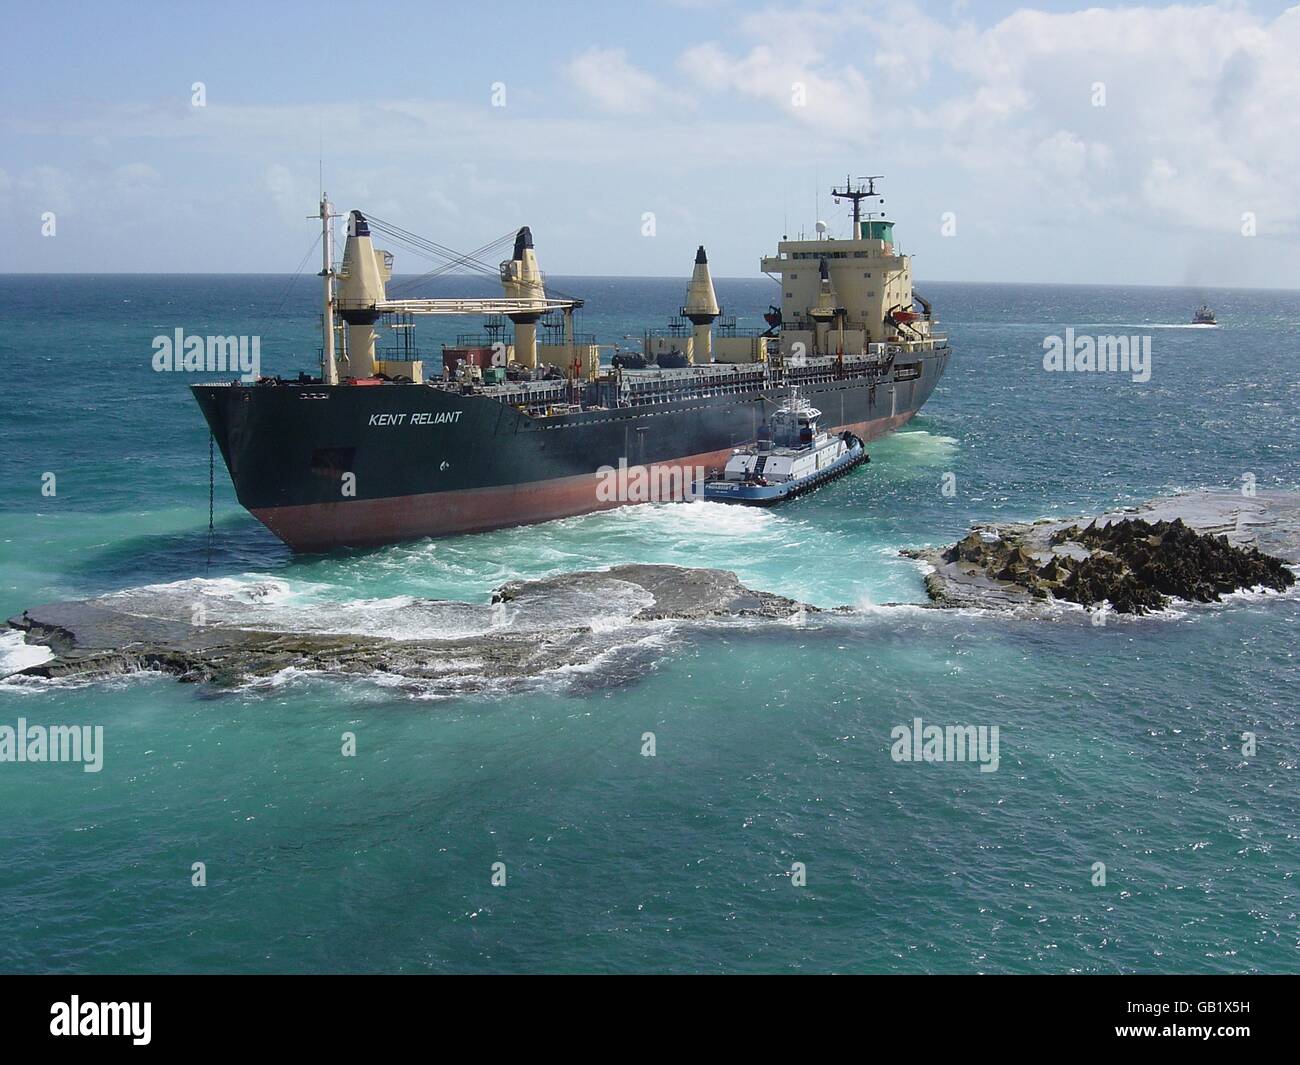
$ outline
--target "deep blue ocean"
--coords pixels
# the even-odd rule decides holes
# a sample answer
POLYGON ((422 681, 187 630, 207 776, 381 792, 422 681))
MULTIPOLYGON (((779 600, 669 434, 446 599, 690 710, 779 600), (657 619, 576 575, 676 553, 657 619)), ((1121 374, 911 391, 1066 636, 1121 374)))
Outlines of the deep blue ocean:
MULTIPOLYGON (((752 586, 854 611, 788 624, 632 625, 609 611, 593 613, 608 649, 588 666, 470 696, 373 680, 290 675, 232 692, 143 675, 92 685, 0 682, 0 721, 104 726, 103 771, 65 764, 0 764, 0 971, 1119 972, 1300 972, 1300 595, 1248 596, 1095 627, 1071 611, 1048 621, 924 609, 923 571, 898 550, 958 539, 974 521, 1076 514, 1193 487, 1300 489, 1300 292, 923 283, 956 349, 947 374, 919 418, 871 448, 870 466, 773 512, 702 503, 647 505, 517 530, 298 559, 239 508, 218 458, 215 537, 208 541, 208 435, 182 375, 152 371, 153 337, 174 332, 261 335, 264 372, 293 373, 316 365, 316 283, 308 276, 0 276, 0 610, 153 585, 276 625, 398 635, 413 598, 483 601, 504 581, 636 561, 731 568, 752 586), (1044 372, 1042 340, 1065 330, 1152 336, 1152 379, 1044 372), (919 716, 927 723, 999 726, 1001 767, 893 762, 890 730, 919 716), (1219 313, 1216 330, 1185 325, 1203 299, 1219 313), (656 734, 656 756, 642 757, 642 733, 656 734), (205 862, 207 886, 191 885, 193 863, 205 862), (340 754, 344 732, 356 734, 356 757, 340 754), (1258 735, 1255 757, 1240 752, 1245 731, 1258 735)), ((618 344, 677 312, 687 280, 555 278, 551 285, 587 299, 579 329, 618 344)), ((718 281, 719 300, 746 326, 757 325, 776 288, 762 280, 718 281)), ((420 328, 428 351, 470 327, 454 320, 420 328)), ((0 657, 10 670, 39 653, 3 636, 0 657)), ((446 280, 426 294, 466 291, 446 280)))

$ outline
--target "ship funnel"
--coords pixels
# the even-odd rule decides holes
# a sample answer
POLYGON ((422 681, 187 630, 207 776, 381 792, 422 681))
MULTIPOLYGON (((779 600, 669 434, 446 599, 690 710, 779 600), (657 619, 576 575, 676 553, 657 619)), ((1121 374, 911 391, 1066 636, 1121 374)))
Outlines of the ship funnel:
POLYGON ((391 275, 391 255, 374 248, 368 222, 360 211, 351 211, 348 216, 346 240, 338 288, 338 312, 347 324, 347 352, 351 376, 358 378, 372 377, 375 371, 375 342, 377 338, 372 326, 380 317, 375 305, 385 299, 385 284, 391 275))
POLYGON ((680 314, 693 323, 692 363, 706 364, 712 361, 712 338, 711 325, 721 312, 717 302, 704 246, 700 245, 696 253, 694 267, 685 302, 680 314))
MULTIPOLYGON (((517 232, 511 260, 500 264, 500 276, 505 296, 512 299, 545 300, 544 281, 537 261, 531 229, 525 225, 517 232)), ((515 358, 520 364, 531 369, 537 366, 536 322, 545 311, 541 309, 536 311, 518 312, 507 315, 515 325, 515 358)))

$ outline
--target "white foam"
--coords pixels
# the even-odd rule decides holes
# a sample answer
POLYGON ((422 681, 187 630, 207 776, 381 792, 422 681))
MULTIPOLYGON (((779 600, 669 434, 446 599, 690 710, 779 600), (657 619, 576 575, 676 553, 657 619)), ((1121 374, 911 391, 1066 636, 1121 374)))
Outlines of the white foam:
MULTIPOLYGON (((905 430, 891 434, 873 442, 869 447, 883 451, 895 462, 902 458, 916 462, 929 462, 951 458, 960 447, 960 441, 956 438, 922 429, 905 430)), ((891 463, 885 462, 881 468, 887 468, 891 463)))
POLYGON ((1185 322, 1179 323, 1146 323, 1081 323, 1075 326, 1076 330, 1117 331, 1152 329, 1176 329, 1207 330, 1217 328, 1217 326, 1185 322))
POLYGON ((606 667, 614 661, 632 652, 666 650, 676 626, 666 623, 659 623, 644 634, 601 650, 585 662, 564 664, 544 671, 537 676, 539 680, 547 678, 561 679, 567 677, 591 675, 606 667))
POLYGON ((729 540, 735 538, 775 533, 787 521, 773 510, 698 500, 687 503, 640 504, 621 507, 595 516, 642 535, 677 538, 694 541, 699 536, 729 540))
POLYGON ((303 589, 294 589, 286 579, 250 574, 240 576, 217 578, 192 578, 172 582, 147 585, 111 593, 103 597, 128 613, 133 606, 146 604, 155 599, 183 599, 189 602, 201 600, 219 603, 238 603, 248 605, 270 605, 286 602, 302 593, 303 589))
POLYGON ((54 652, 45 645, 27 643, 22 632, 17 630, 0 631, 0 677, 4 677, 19 670, 46 662, 55 657, 54 652))

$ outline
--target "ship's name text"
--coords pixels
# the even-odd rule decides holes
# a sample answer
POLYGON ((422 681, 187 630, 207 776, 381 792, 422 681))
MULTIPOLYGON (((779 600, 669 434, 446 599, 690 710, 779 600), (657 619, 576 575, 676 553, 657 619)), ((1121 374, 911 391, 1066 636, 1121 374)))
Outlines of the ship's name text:
POLYGON ((457 423, 463 411, 445 411, 441 412, 387 413, 370 415, 368 425, 374 427, 386 427, 451 424, 457 423))

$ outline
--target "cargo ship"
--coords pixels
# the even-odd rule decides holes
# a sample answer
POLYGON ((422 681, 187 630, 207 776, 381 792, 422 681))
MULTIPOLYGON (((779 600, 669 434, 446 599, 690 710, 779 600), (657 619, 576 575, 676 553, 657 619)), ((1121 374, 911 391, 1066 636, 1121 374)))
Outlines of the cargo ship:
POLYGON ((342 262, 334 263, 333 206, 322 194, 322 349, 319 375, 196 384, 191 387, 231 477, 239 502, 296 552, 319 552, 531 524, 649 500, 689 498, 707 469, 724 466, 735 448, 753 444, 763 423, 796 390, 820 410, 827 428, 869 441, 905 424, 930 397, 951 356, 946 337, 936 330, 931 304, 913 290, 910 258, 895 247, 892 221, 870 207, 884 206, 872 178, 833 189, 833 197, 853 204, 850 235, 834 238, 822 221, 811 238, 782 239, 760 268, 781 286, 781 299, 764 314, 766 329, 743 332, 719 308, 704 247, 698 249, 681 314, 664 329, 645 333, 641 351, 606 361, 594 339, 574 333, 574 316, 583 300, 547 292, 530 229, 517 230, 511 257, 498 267, 502 298, 394 299, 387 294, 394 256, 375 247, 372 226, 392 236, 411 235, 360 211, 349 211, 342 262), (437 372, 427 373, 411 331, 419 315, 476 315, 513 325, 511 338, 499 327, 489 343, 445 345, 437 372), (403 341, 393 350, 379 350, 377 329, 389 326, 403 341))

